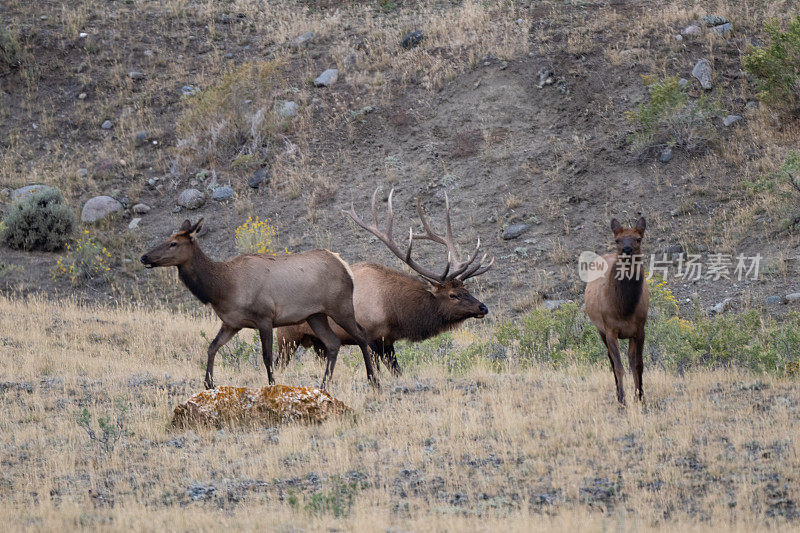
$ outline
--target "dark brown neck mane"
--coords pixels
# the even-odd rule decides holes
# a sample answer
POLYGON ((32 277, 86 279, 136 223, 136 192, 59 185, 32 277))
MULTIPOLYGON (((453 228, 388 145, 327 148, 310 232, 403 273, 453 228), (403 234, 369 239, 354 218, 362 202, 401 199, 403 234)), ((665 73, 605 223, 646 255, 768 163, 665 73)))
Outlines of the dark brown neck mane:
POLYGON ((424 283, 419 282, 419 286, 404 290, 397 302, 408 302, 408 308, 413 308, 416 312, 400 315, 406 307, 403 303, 395 308, 396 315, 395 323, 400 326, 402 335, 399 337, 413 341, 421 341, 453 328, 466 319, 457 320, 447 314, 440 307, 437 298, 425 287, 424 283))
POLYGON ((616 303, 621 316, 625 317, 633 314, 641 298, 644 279, 641 263, 623 265, 618 262, 615 270, 612 274, 612 282, 611 286, 612 296, 612 301, 616 303))
POLYGON ((225 292, 224 281, 219 272, 220 264, 213 261, 204 254, 197 244, 193 242, 194 252, 192 258, 184 264, 178 266, 179 277, 194 296, 203 304, 213 304, 219 301, 225 292))

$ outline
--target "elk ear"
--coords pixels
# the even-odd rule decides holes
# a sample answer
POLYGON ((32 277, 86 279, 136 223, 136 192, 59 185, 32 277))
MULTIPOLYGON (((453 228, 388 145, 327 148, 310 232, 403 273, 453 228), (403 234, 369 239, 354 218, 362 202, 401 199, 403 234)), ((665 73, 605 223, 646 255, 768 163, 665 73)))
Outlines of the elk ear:
POLYGON ((187 218, 182 224, 179 229, 179 231, 183 231, 187 232, 190 231, 192 226, 190 221, 187 218))
POLYGON ((644 232, 646 228, 646 222, 644 217, 640 217, 636 224, 635 229, 639 231, 639 233, 644 234, 644 232))
POLYGON ((425 283, 426 281, 427 285, 427 289, 431 294, 436 295, 438 291, 442 289, 443 285, 432 280, 426 278, 422 278, 425 283))
POLYGON ((202 216, 194 225, 194 226, 190 228, 189 233, 189 237, 194 238, 202 227, 203 220, 202 216))
POLYGON ((623 229, 622 226, 619 221, 615 218, 614 217, 611 221, 610 228, 611 226, 612 231, 615 235, 620 231, 623 229))

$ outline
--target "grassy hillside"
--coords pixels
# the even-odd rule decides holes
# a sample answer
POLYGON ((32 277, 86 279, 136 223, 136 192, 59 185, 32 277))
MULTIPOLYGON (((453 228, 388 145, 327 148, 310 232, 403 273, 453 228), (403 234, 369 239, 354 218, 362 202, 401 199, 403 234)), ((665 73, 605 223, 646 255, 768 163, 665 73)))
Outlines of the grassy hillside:
MULTIPOLYGON (((528 362, 511 346, 502 366, 483 358, 463 359, 459 366, 446 362, 466 353, 487 331, 456 330, 434 358, 407 346, 399 354, 406 373, 400 379, 383 375, 383 392, 376 394, 367 387, 360 355, 349 351, 340 358, 331 392, 354 408, 355 416, 314 426, 173 430, 168 425, 172 407, 200 387, 206 347, 200 333, 216 327, 213 318, 138 307, 115 308, 4 299, 0 301, 0 354, 5 362, 0 378, 3 403, 0 419, 2 519, 11 529, 217 529, 221 526, 249 530, 337 529, 379 531, 396 528, 416 530, 528 530, 532 527, 631 530, 714 529, 723 523, 732 530, 749 531, 794 525, 798 515, 798 454, 795 428, 799 415, 796 379, 748 371, 739 367, 711 370, 695 366, 678 374, 651 364, 645 368, 646 404, 619 408, 614 397, 612 376, 605 362, 596 364, 567 357, 556 370, 546 362, 528 362), (102 420, 110 439, 103 444, 102 420), (92 440, 80 421, 96 432, 92 440)), ((266 378, 257 358, 233 360, 223 352, 215 373, 220 384, 260 385, 266 378)), ((308 354, 278 374, 280 383, 315 385, 323 368, 308 354)))
MULTIPOLYGON (((397 264, 390 254, 340 215, 352 203, 365 210, 371 190, 395 188, 399 230, 417 223, 412 200, 418 196, 439 225, 445 191, 454 202, 454 228, 465 251, 479 234, 487 251, 498 258, 494 269, 475 282, 476 291, 498 312, 523 313, 547 298, 578 298, 583 288, 573 274, 580 251, 608 249, 610 216, 632 219, 639 211, 649 219, 645 251, 764 255, 762 284, 669 281, 682 304, 687 297, 707 307, 731 297, 731 310, 757 308, 792 291, 798 250, 796 194, 785 172, 799 141, 797 121, 776 103, 788 98, 765 97, 763 81, 792 75, 759 58, 746 62, 752 44, 768 50, 771 42, 764 24, 773 20, 786 32, 798 2, 700 4, 675 0, 654 11, 650 2, 297 2, 103 2, 88 0, 69 4, 5 2, 0 8, 7 57, 0 69, 0 143, 3 149, 0 183, 9 190, 34 182, 59 186, 75 213, 94 195, 110 195, 121 202, 124 210, 99 223, 78 226, 111 252, 110 275, 77 285, 51 273, 62 253, 3 251, 2 283, 9 291, 64 291, 93 300, 150 293, 173 302, 181 293, 172 293, 135 261, 144 250, 189 218, 205 217, 209 231, 202 244, 218 260, 235 254, 234 231, 251 215, 276 226, 280 249, 332 248, 351 262, 368 258, 397 264), (179 194, 189 187, 202 191, 208 200, 196 211, 177 206, 179 194), (709 60, 712 88, 705 91, 691 73, 701 58, 709 60), (339 69, 339 80, 329 87, 315 87, 312 80, 329 67, 339 69), (231 186, 234 198, 222 203, 211 198, 213 188, 231 186), (503 231, 515 223, 530 225, 519 238, 504 240, 503 231), (726 17, 733 29, 719 32, 703 16, 726 17), (255 190, 247 182, 260 169, 272 178, 255 190), (424 36, 416 46, 403 47, 403 38, 418 29, 424 36), (287 100, 297 104, 297 116, 280 115, 287 100), (140 201, 152 209, 145 215, 133 212, 140 201), (674 153, 668 164, 658 160, 667 147, 674 153), (744 117, 738 123, 723 125, 729 114, 744 117), (133 217, 141 218, 137 229, 127 229, 133 217)), ((443 264, 442 250, 421 247, 425 262, 443 264)), ((0 195, 0 211, 8 212, 12 200, 0 195)), ((772 303, 769 311, 782 313, 786 308, 772 303)))

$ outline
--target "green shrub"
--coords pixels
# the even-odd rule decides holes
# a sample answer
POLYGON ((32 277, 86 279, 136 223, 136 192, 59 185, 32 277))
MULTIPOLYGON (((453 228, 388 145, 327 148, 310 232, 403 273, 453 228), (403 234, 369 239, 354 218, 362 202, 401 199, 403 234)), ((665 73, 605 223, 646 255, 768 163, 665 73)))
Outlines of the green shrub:
POLYGON ((648 150, 653 148, 669 146, 689 150, 701 149, 713 138, 714 132, 710 119, 717 113, 705 96, 695 100, 690 99, 678 77, 672 76, 659 81, 651 77, 644 77, 644 82, 648 89, 650 101, 639 105, 635 110, 626 113, 627 119, 637 130, 628 138, 635 150, 648 150))
POLYGON ((22 62, 22 48, 16 36, 6 27, 0 21, 0 71, 10 69, 20 68, 22 62))
POLYGON ((10 247, 19 249, 52 251, 63 247, 72 236, 76 223, 74 212, 64 203, 63 197, 59 191, 53 188, 49 188, 29 195, 12 205, 10 210, 3 220, 5 228, 2 234, 2 240, 10 247))
POLYGON ((800 16, 796 16, 789 24, 787 31, 782 31, 778 22, 774 20, 765 24, 765 31, 768 37, 768 43, 762 47, 751 46, 743 60, 744 68, 757 79, 758 98, 767 105, 783 113, 796 116, 800 115, 800 16))

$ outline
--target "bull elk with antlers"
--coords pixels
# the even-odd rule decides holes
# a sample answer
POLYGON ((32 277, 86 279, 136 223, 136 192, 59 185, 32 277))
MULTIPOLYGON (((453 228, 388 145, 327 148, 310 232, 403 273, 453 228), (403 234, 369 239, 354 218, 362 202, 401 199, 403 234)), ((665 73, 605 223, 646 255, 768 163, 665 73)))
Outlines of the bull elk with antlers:
POLYGON ((243 254, 224 262, 211 261, 201 250, 195 238, 202 223, 202 217, 195 225, 185 220, 179 231, 141 257, 141 262, 148 268, 163 266, 176 266, 182 283, 204 304, 210 304, 223 324, 208 349, 205 382, 206 388, 213 388, 213 369, 215 353, 241 329, 250 328, 259 330, 262 346, 262 353, 270 384, 274 384, 272 351, 273 347, 273 328, 305 322, 323 346, 327 362, 321 386, 323 390, 333 373, 341 341, 331 330, 330 321, 346 332, 362 350, 368 379, 374 386, 378 386, 363 329, 356 323, 353 306, 353 276, 348 266, 338 255, 326 250, 315 250, 297 254, 274 256, 259 254, 243 254))
POLYGON ((618 343, 618 339, 629 339, 628 357, 638 399, 643 400, 642 374, 643 370, 643 351, 645 336, 645 324, 648 312, 649 300, 649 290, 644 278, 641 257, 641 245, 646 225, 645 219, 641 217, 634 228, 624 228, 616 219, 612 219, 611 224, 617 250, 615 254, 608 254, 602 257, 608 267, 601 277, 588 283, 585 290, 585 303, 588 316, 597 329, 607 349, 615 379, 617 398, 621 404, 625 404, 623 385, 624 370, 621 359, 618 343))
MULTIPOLYGON (((365 328, 369 346, 397 375, 401 372, 394 353, 394 343, 399 340, 422 341, 452 328, 469 318, 483 318, 488 312, 488 308, 469 293, 464 284, 467 279, 483 274, 492 266, 494 259, 485 265, 486 255, 476 262, 480 248, 480 238, 473 253, 464 260, 460 261, 452 233, 449 198, 445 197, 446 232, 444 236, 436 234, 425 217, 418 198, 416 208, 425 232, 418 234, 410 230, 405 251, 393 240, 392 231, 394 213, 392 204, 393 190, 389 194, 385 232, 379 230, 376 207, 377 189, 372 197, 372 225, 365 223, 356 213, 353 207, 346 213, 357 224, 377 237, 399 258, 423 279, 417 278, 394 269, 371 262, 352 264, 354 280, 354 304, 356 320, 365 328), (411 256, 414 240, 426 240, 445 245, 448 253, 447 262, 443 272, 439 273, 421 265, 411 256)), ((286 363, 298 346, 312 347, 321 355, 323 345, 307 324, 278 328, 277 335, 281 363, 286 363)), ((331 324, 333 330, 343 344, 354 344, 354 339, 343 329, 331 324)))

